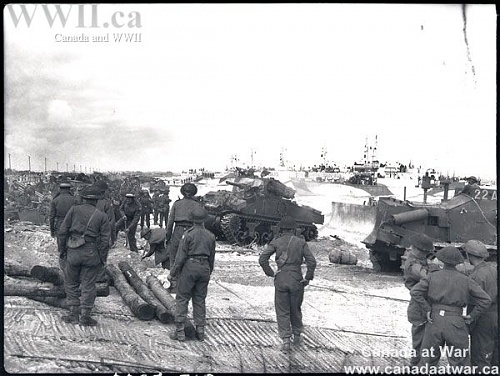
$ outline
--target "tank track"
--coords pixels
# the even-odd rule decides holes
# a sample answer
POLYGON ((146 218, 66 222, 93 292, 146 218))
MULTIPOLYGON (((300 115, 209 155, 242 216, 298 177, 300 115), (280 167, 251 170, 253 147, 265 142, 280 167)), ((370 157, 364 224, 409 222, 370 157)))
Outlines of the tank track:
MULTIPOLYGON (((275 220, 262 218, 256 218, 252 216, 233 213, 222 215, 220 222, 220 226, 226 241, 232 244, 237 244, 241 246, 247 245, 253 242, 260 244, 265 244, 272 240, 273 236, 272 227, 277 225, 279 221, 275 220), (250 233, 246 223, 255 223, 257 229, 260 225, 264 229, 268 229, 269 231, 250 233)), ((307 242, 318 237, 318 233, 316 226, 312 224, 305 224, 299 223, 299 225, 305 227, 305 229, 302 234, 307 242)))

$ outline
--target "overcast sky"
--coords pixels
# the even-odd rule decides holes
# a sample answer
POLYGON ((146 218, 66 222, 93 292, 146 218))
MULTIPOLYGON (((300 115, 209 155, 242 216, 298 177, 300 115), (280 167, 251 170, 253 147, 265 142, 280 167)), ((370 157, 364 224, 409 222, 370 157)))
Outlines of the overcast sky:
POLYGON ((494 5, 467 5, 464 15, 461 5, 313 4, 177 4, 101 4, 93 6, 60 5, 62 18, 51 19, 57 12, 56 6, 26 5, 24 17, 20 4, 4 7, 5 89, 4 166, 18 169, 27 169, 29 155, 32 170, 43 171, 46 157, 48 169, 76 169, 164 171, 203 167, 219 171, 229 165, 231 156, 237 154, 241 163, 253 163, 272 167, 278 165, 281 150, 291 164, 307 166, 321 163, 321 148, 327 149, 327 159, 341 165, 362 159, 366 137, 372 145, 378 136, 378 159, 433 167, 451 175, 476 175, 490 179, 496 177, 496 13, 494 5), (61 42, 57 40, 85 35, 90 42, 61 42), (109 35, 109 42, 92 42, 92 37, 109 35), (122 42, 113 40, 122 33, 122 42))

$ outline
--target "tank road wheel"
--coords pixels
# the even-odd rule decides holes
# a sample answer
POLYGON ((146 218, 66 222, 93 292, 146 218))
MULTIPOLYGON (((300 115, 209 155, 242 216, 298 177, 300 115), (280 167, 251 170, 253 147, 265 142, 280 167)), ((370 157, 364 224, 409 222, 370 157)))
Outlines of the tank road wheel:
POLYGON ((235 214, 229 214, 221 217, 221 228, 227 241, 232 244, 236 244, 241 246, 249 244, 252 240, 248 233, 248 229, 246 227, 242 218, 235 214))
POLYGON ((317 238, 318 234, 317 228, 314 226, 306 226, 305 230, 302 233, 306 241, 310 241, 317 238))
POLYGON ((271 227, 267 224, 265 223, 261 223, 255 227, 255 236, 256 236, 258 240, 257 244, 262 245, 269 243, 272 240, 273 236, 271 227))

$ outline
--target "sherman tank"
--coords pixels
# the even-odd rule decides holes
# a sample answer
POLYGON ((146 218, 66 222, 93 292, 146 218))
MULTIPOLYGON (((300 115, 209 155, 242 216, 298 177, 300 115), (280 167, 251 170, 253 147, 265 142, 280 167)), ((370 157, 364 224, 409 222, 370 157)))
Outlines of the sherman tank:
POLYGON ((284 215, 289 215, 295 219, 298 225, 296 233, 303 235, 307 241, 317 238, 318 232, 316 224, 323 224, 324 218, 321 212, 311 207, 298 205, 293 199, 296 192, 279 181, 272 178, 246 177, 238 177, 233 181, 226 181, 226 183, 233 186, 232 191, 222 190, 209 192, 200 199, 210 216, 204 225, 213 232, 218 240, 225 240, 232 244, 247 245, 253 242, 259 244, 265 244, 272 240, 274 236, 278 231, 277 224, 284 215))
POLYGON ((471 196, 461 193, 447 200, 447 193, 441 203, 431 204, 403 201, 389 197, 380 197, 378 202, 374 230, 362 241, 370 251, 370 258, 376 271, 399 271, 401 266, 405 251, 410 245, 410 238, 417 233, 424 233, 433 239, 436 250, 451 245, 460 248, 468 240, 479 240, 487 246, 490 254, 489 260, 495 260, 497 252, 497 190, 490 187, 479 187, 471 196))

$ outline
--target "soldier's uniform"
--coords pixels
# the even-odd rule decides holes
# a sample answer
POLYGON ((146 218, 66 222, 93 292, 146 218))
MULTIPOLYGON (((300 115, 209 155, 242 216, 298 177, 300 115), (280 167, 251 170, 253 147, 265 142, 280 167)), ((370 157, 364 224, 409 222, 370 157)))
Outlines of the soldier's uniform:
POLYGON ((209 231, 205 229, 203 223, 207 215, 206 211, 200 207, 196 207, 190 214, 189 218, 195 225, 184 232, 180 243, 175 261, 170 271, 169 280, 178 276, 178 280, 176 298, 176 309, 175 316, 176 330, 172 333, 171 338, 181 340, 185 339, 184 330, 184 326, 188 310, 188 303, 192 298, 193 314, 193 320, 195 324, 197 337, 200 341, 204 339, 204 329, 206 321, 206 309, 205 302, 210 276, 214 268, 215 252, 215 236, 209 231))
MULTIPOLYGON (((421 278, 425 277, 428 274, 429 266, 426 255, 434 250, 433 242, 426 234, 418 234, 410 239, 411 246, 404 264, 404 279, 405 287, 409 290, 419 282, 421 278)), ((411 334, 412 332, 412 346, 415 355, 411 359, 411 365, 417 365, 420 360, 420 350, 425 330, 426 318, 426 312, 422 310, 412 297, 407 309, 407 316, 408 320, 412 325, 411 334)), ((437 265, 432 266, 436 271, 438 267, 437 265)))
MULTIPOLYGON (((52 237, 56 237, 57 241, 57 245, 59 254, 61 253, 63 248, 60 243, 58 233, 60 226, 69 210, 76 202, 75 197, 70 193, 71 183, 61 183, 59 187, 60 187, 60 191, 55 198, 51 201, 50 205, 49 216, 49 223, 51 235, 52 237)), ((61 269, 64 269, 64 265, 60 263, 61 269)))
POLYGON ((138 249, 136 239, 136 234, 137 228, 140 218, 142 209, 141 205, 138 200, 136 200, 134 194, 128 193, 125 200, 121 205, 120 210, 122 217, 120 221, 120 227, 123 223, 125 230, 131 252, 138 252, 138 249))
POLYGON ((159 215, 159 226, 162 227, 164 222, 166 227, 169 216, 170 204, 171 201, 168 195, 169 194, 169 190, 165 189, 161 189, 160 192, 159 196, 157 198, 157 211, 159 215))
MULTIPOLYGON (((474 322, 470 323, 471 361, 471 365, 480 367, 480 369, 494 365, 498 365, 498 288, 497 265, 489 262, 485 262, 484 259, 488 258, 489 254, 485 246, 479 241, 471 240, 464 244, 463 249, 470 255, 477 257, 474 267, 469 277, 478 283, 491 299, 491 304, 485 312, 474 322)), ((474 305, 470 304, 466 309, 469 314, 474 309, 474 305)))
POLYGON ((146 239, 149 249, 142 258, 145 258, 155 254, 155 265, 162 263, 162 268, 166 269, 170 269, 169 258, 167 252, 165 243, 166 237, 166 229, 162 228, 147 228, 141 231, 141 237, 146 239))
MULTIPOLYGON (((197 194, 197 189, 195 185, 191 183, 186 183, 181 188, 181 192, 185 197, 174 202, 170 211, 166 228, 167 232, 166 237, 170 268, 173 267, 180 240, 185 231, 192 226, 192 222, 190 219, 190 213, 196 208, 200 208, 201 204, 192 197, 197 194)), ((174 277, 171 282, 171 290, 175 290, 176 278, 174 277)))
POLYGON ((471 176, 467 178, 467 183, 464 188, 460 193, 466 194, 472 197, 474 197, 475 191, 480 188, 478 184, 478 179, 473 176, 471 176))
POLYGON ((59 256, 66 259, 65 276, 65 285, 66 299, 71 312, 69 316, 62 317, 64 321, 75 323, 79 321, 81 325, 94 325, 98 323, 89 316, 94 304, 96 293, 95 284, 100 266, 104 261, 104 255, 108 252, 110 237, 110 228, 107 216, 95 207, 100 192, 94 187, 88 187, 82 191, 83 204, 71 207, 61 225, 59 232, 60 243, 66 245, 59 256), (82 234, 85 242, 75 248, 68 242, 68 238, 81 237, 82 234), (81 314, 79 318, 81 306, 81 314))
POLYGON ((469 314, 474 322, 490 305, 491 300, 487 293, 473 280, 456 270, 455 266, 465 261, 457 248, 449 246, 439 250, 435 256, 444 263, 443 269, 430 273, 412 288, 410 292, 412 297, 429 316, 432 321, 427 323, 421 349, 422 354, 419 366, 427 364, 433 366, 437 365, 441 356, 440 346, 446 345, 452 350, 448 355, 448 361, 451 366, 470 366, 469 341, 467 323, 463 315, 463 308, 469 304, 475 304, 474 310, 469 314))
POLYGON ((270 242, 262 253, 259 258, 259 263, 266 275, 274 277, 275 293, 275 305, 278 327, 278 333, 283 342, 282 350, 288 351, 290 347, 290 340, 293 334, 295 344, 300 344, 303 327, 301 307, 303 300, 304 292, 304 288, 313 278, 316 265, 316 261, 304 239, 294 235, 293 229, 297 226, 293 218, 286 217, 281 220, 279 225, 281 229, 285 230, 283 234, 270 242), (276 252, 276 262, 278 269, 276 273, 272 269, 269 264, 269 258, 276 252), (305 279, 302 275, 301 264, 305 261, 307 268, 305 279))
POLYGON ((150 228, 150 215, 152 211, 152 201, 147 190, 143 190, 139 199, 139 201, 141 204, 142 209, 141 213, 140 222, 141 229, 145 228, 144 227, 144 224, 146 224, 146 227, 150 228))
MULTIPOLYGON (((106 197, 105 193, 108 188, 108 184, 103 181, 96 181, 95 186, 101 191, 101 195, 96 204, 96 208, 105 213, 108 219, 110 226, 110 247, 115 243, 116 239, 115 221, 115 217, 114 210, 112 205, 111 200, 106 197)), ((104 266, 103 264, 100 269, 99 274, 97 280, 99 282, 107 282, 108 280, 104 266)), ((104 262, 106 262, 108 257, 108 252, 102 255, 104 259, 104 262)))

